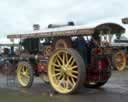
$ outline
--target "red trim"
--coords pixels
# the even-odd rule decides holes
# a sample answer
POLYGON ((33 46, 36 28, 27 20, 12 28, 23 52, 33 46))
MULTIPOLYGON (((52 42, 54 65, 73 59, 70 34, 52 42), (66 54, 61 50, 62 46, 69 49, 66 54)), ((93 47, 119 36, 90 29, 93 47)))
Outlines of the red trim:
POLYGON ((108 73, 106 72, 111 70, 109 64, 108 59, 106 58, 101 58, 103 59, 99 59, 98 62, 97 60, 95 64, 91 65, 88 66, 87 71, 87 75, 86 80, 89 81, 93 81, 91 82, 97 81, 101 81, 108 80, 109 76, 110 78, 110 73, 108 73))

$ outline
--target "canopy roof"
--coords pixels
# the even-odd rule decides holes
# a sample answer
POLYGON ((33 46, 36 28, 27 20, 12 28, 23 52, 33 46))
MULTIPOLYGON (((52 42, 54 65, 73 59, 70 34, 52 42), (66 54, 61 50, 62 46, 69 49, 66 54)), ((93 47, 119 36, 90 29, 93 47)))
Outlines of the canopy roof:
POLYGON ((27 32, 23 33, 17 33, 9 35, 6 37, 11 39, 18 38, 24 39, 27 38, 32 38, 47 37, 63 36, 70 36, 85 35, 91 35, 95 33, 99 34, 100 33, 102 32, 102 34, 121 34, 125 32, 125 27, 124 29, 121 25, 114 23, 105 23, 91 27, 85 26, 86 25, 78 26, 69 26, 58 28, 53 28, 47 29, 40 31, 27 32))
POLYGON ((99 33, 99 31, 103 31, 104 34, 110 32, 110 34, 120 34, 125 32, 125 28, 118 24, 114 23, 104 23, 102 24, 101 24, 95 27, 95 31, 99 33))

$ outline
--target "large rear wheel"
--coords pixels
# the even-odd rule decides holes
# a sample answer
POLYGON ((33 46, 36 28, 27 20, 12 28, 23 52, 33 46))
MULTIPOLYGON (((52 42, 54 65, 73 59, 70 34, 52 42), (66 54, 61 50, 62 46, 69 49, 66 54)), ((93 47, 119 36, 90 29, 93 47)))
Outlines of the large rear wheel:
POLYGON ((97 59, 97 61, 95 65, 96 66, 98 67, 94 67, 94 65, 91 69, 90 67, 91 70, 87 71, 88 72, 87 75, 88 75, 84 85, 86 86, 84 87, 93 88, 98 88, 102 86, 107 83, 107 82, 109 79, 111 75, 111 67, 110 62, 108 58, 101 58, 97 59))
POLYGON ((17 77, 18 81, 21 86, 22 87, 27 88, 31 87, 33 82, 34 76, 33 70, 31 66, 28 62, 26 62, 22 61, 24 62, 19 62, 18 66, 17 67, 17 77))
POLYGON ((63 94, 69 94, 75 92, 78 88, 80 86, 83 84, 85 77, 85 66, 83 61, 81 57, 78 52, 72 49, 58 49, 60 50, 56 50, 53 54, 49 60, 48 65, 48 74, 49 80, 51 84, 54 89, 55 90, 60 93, 63 94))

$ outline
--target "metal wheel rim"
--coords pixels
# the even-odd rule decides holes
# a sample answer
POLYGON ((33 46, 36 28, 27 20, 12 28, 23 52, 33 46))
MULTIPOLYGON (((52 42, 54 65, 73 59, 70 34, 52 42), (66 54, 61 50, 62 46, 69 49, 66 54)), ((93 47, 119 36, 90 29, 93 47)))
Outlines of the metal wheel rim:
POLYGON ((114 57, 114 61, 115 67, 116 67, 118 71, 120 71, 124 70, 126 64, 126 60, 125 56, 123 52, 117 52, 114 57))
POLYGON ((48 69, 48 74, 50 81, 50 82, 56 91, 57 91, 64 94, 67 93, 71 92, 73 90, 77 83, 79 74, 78 70, 78 66, 76 61, 72 55, 69 53, 65 51, 67 50, 61 50, 55 53, 54 54, 49 61, 48 67, 49 71, 48 69))
POLYGON ((18 80, 22 86, 25 86, 23 87, 27 86, 30 80, 30 72, 28 67, 22 64, 20 64, 19 66, 18 64, 17 72, 17 76, 18 80))

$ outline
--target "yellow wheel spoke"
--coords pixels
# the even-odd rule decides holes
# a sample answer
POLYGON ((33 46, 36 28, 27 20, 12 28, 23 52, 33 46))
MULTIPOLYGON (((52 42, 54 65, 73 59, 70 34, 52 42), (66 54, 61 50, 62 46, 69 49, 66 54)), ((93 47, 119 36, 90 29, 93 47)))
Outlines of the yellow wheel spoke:
POLYGON ((29 80, 31 78, 28 76, 24 76, 24 80, 29 80))
POLYGON ((79 66, 76 65, 74 66, 73 66, 70 68, 68 69, 72 70, 77 68, 79 66))
POLYGON ((78 71, 72 71, 72 73, 78 74, 78 71))
POLYGON ((22 73, 20 73, 20 76, 23 77, 25 75, 22 73))
POLYGON ((73 85, 68 76, 67 75, 66 87, 68 90, 72 85, 73 87, 73 85))
POLYGON ((60 63, 59 65, 54 63, 53 63, 52 65, 56 67, 61 67, 60 63))
POLYGON ((77 75, 71 74, 70 75, 71 77, 77 79, 77 75))
POLYGON ((73 86, 76 84, 74 78, 71 78, 71 79, 73 86))
POLYGON ((66 84, 65 88, 68 89, 69 87, 69 82, 67 80, 66 83, 64 84, 66 84))
POLYGON ((68 89, 68 76, 65 76, 64 87, 66 89, 68 89))
POLYGON ((23 65, 19 65, 18 69, 19 67, 20 69, 21 70, 19 71, 24 72, 24 68, 23 70, 24 66, 23 65))
POLYGON ((76 59, 73 59, 70 65, 73 66, 76 61, 74 60, 76 59))
POLYGON ((72 79, 70 80, 68 76, 68 85, 69 85, 69 87, 71 87, 74 86, 75 82, 74 81, 73 82, 71 81, 72 79), (73 83, 74 82, 74 83, 73 83))
POLYGON ((62 62, 64 66, 65 64, 65 54, 63 52, 63 61, 62 62))
POLYGON ((62 76, 62 74, 58 76, 57 79, 60 80, 62 76))
POLYGON ((25 78, 29 78, 31 76, 27 73, 23 74, 25 73, 20 73, 20 76, 25 78))
POLYGON ((59 59, 62 63, 63 61, 63 59, 59 56, 61 55, 57 54, 58 61, 59 59))
POLYGON ((68 56, 67 52, 65 56, 66 58, 66 62, 68 62, 68 56))
POLYGON ((58 72, 61 72, 61 69, 59 69, 55 68, 54 70, 58 72))
POLYGON ((29 80, 30 79, 23 79, 25 84, 27 84, 29 80))
POLYGON ((60 79, 57 86, 61 86, 61 85, 64 80, 64 75, 61 80, 60 79))
POLYGON ((26 72, 27 75, 30 75, 30 73, 28 69, 26 72))
POLYGON ((62 74, 60 73, 56 73, 51 76, 56 77, 62 74))
POLYGON ((25 66, 22 66, 22 69, 24 73, 25 71, 25 66))
POLYGON ((30 76, 29 72, 25 72, 25 76, 30 76))
POLYGON ((73 58, 73 56, 71 56, 67 63, 67 65, 69 65, 73 58))
POLYGON ((22 71, 25 72, 27 71, 26 67, 22 65, 22 71))
POLYGON ((62 86, 65 90, 66 88, 66 81, 64 80, 62 84, 62 86))
POLYGON ((61 64, 59 60, 60 59, 56 59, 57 62, 60 67, 61 65, 61 64))

